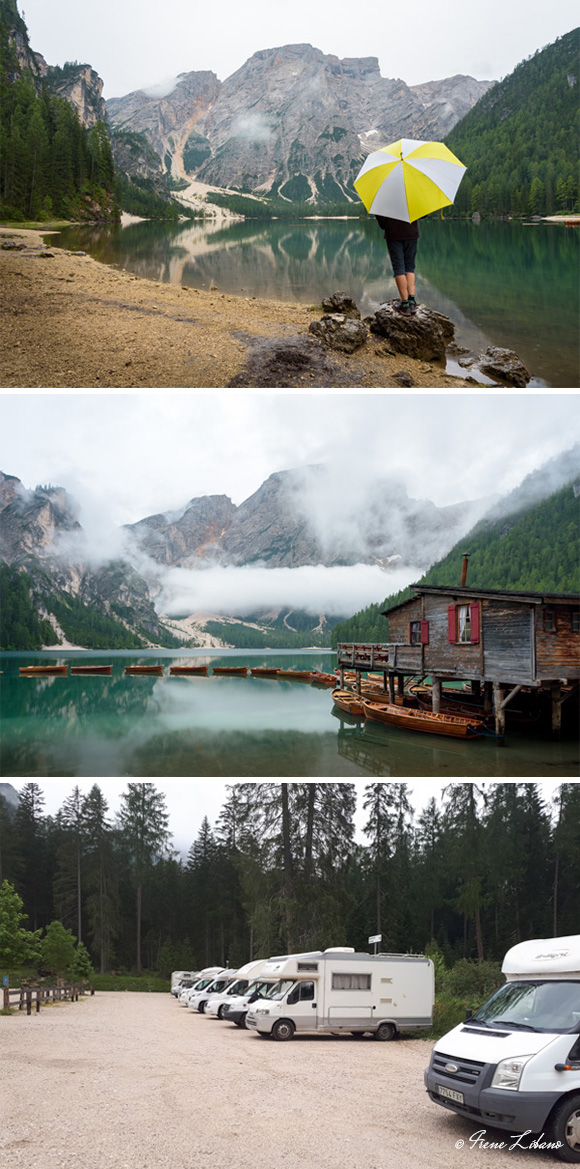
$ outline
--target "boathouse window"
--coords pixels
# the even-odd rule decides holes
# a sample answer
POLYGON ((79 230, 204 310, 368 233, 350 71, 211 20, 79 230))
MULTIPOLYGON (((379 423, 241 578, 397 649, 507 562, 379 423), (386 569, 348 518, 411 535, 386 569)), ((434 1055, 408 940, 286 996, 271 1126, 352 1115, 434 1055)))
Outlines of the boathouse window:
POLYGON ((556 630, 556 620, 554 611, 546 610, 544 613, 544 631, 548 632, 552 632, 556 630))
POLYGON ((464 605, 452 605, 448 607, 448 641, 452 643, 471 644, 479 643, 480 637, 479 603, 475 602, 464 605))
POLYGON ((409 643, 412 645, 429 644, 429 621, 412 621, 409 625, 409 643))

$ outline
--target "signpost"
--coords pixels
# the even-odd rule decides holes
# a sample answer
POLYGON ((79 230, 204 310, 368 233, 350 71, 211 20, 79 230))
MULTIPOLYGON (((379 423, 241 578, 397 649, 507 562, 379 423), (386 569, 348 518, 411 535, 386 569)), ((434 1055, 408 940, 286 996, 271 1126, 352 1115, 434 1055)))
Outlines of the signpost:
POLYGON ((368 938, 368 944, 374 944, 374 953, 377 954, 377 946, 382 940, 382 934, 376 934, 378 935, 373 935, 368 938))

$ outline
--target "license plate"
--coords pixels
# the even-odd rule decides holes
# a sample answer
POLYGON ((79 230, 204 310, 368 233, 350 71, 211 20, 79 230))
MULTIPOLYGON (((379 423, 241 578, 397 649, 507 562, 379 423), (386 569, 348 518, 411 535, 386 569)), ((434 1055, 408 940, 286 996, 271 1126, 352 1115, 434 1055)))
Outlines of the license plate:
POLYGON ((447 1088, 447 1087, 438 1085, 438 1094, 457 1103, 464 1104, 464 1097, 463 1093, 447 1088))

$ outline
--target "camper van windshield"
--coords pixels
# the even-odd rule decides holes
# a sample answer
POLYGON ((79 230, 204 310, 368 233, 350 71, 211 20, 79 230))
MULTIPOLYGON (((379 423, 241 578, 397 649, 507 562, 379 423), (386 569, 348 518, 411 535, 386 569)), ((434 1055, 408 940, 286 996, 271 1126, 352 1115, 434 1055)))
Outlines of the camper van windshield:
POLYGON ((291 988, 294 984, 294 980, 282 980, 273 984, 270 988, 263 996, 266 999, 281 1000, 291 988))
POLYGON ((559 1033, 580 1031, 580 981, 564 980, 508 982, 495 993, 472 1017, 472 1022, 509 1029, 559 1033))

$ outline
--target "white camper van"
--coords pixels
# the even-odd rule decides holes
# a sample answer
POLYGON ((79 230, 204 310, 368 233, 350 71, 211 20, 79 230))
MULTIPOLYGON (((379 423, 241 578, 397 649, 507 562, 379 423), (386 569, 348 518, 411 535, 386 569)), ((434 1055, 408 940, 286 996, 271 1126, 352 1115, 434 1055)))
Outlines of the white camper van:
POLYGON ((246 1022, 248 1028, 280 1040, 290 1039, 296 1032, 358 1033, 370 1032, 379 1040, 392 1040, 400 1029, 413 1030, 431 1027, 434 996, 434 973, 432 960, 419 955, 372 955, 356 952, 351 948, 330 948, 321 953, 272 959, 263 967, 263 978, 276 977, 278 981, 248 1010, 246 1022))
POLYGON ((430 1099, 480 1125, 509 1130, 510 1134, 543 1133, 557 1159, 580 1164, 580 935, 521 942, 506 953, 502 967, 507 981, 477 1012, 436 1042, 424 1079, 430 1099))
POLYGON ((190 981, 190 985, 192 985, 194 981, 200 977, 201 971, 188 971, 178 970, 171 973, 171 984, 170 993, 176 998, 178 994, 180 985, 183 981, 190 981))
POLYGON ((197 978, 191 986, 178 991, 178 1001, 187 1007, 189 1001, 189 997, 198 991, 205 988, 213 982, 222 968, 217 966, 206 968, 200 972, 197 978))
POLYGON ((203 1014, 208 1000, 215 995, 226 990, 235 979, 237 972, 235 969, 222 969, 214 978, 209 980, 202 986, 203 979, 190 991, 187 1005, 189 1009, 194 1009, 203 1014))
POLYGON ((225 990, 211 995, 206 1002, 204 1013, 208 1016, 223 1018, 227 1008, 234 998, 243 994, 261 971, 268 959, 252 960, 239 968, 235 978, 225 990))
POLYGON ((276 979, 266 980, 260 976, 249 984, 244 994, 232 997, 222 1012, 222 1019, 234 1023, 241 1029, 245 1029, 247 1025, 246 1021, 247 1013, 253 1003, 264 996, 268 989, 272 986, 276 979))

